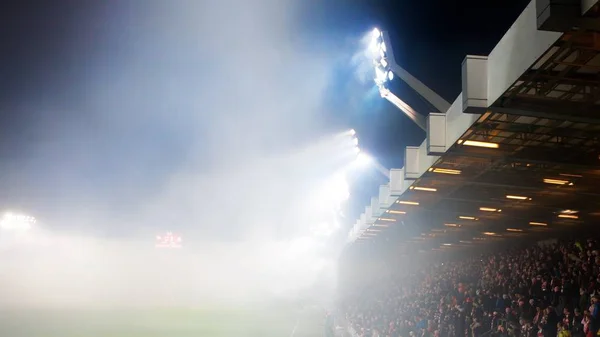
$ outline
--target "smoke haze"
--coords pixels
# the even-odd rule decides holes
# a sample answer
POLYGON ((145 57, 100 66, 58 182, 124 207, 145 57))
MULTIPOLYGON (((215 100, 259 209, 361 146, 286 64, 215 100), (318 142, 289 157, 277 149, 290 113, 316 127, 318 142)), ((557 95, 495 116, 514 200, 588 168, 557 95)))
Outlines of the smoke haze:
POLYGON ((180 1, 115 1, 80 11, 78 19, 65 23, 59 54, 46 57, 47 70, 33 75, 27 99, 14 104, 29 120, 22 132, 33 136, 23 143, 18 158, 3 167, 7 173, 1 183, 3 197, 17 209, 34 213, 40 220, 36 237, 44 243, 17 245, 5 243, 2 252, 5 260, 0 266, 1 306, 67 306, 192 305, 201 301, 229 302, 252 300, 268 295, 294 296, 321 279, 332 282, 336 250, 328 247, 329 241, 311 237, 307 230, 315 222, 329 221, 330 213, 307 201, 339 160, 335 146, 312 141, 324 129, 323 100, 330 82, 330 70, 336 59, 335 52, 317 47, 299 30, 300 1, 180 1), (183 235, 183 250, 154 250, 154 236, 167 230, 183 235))

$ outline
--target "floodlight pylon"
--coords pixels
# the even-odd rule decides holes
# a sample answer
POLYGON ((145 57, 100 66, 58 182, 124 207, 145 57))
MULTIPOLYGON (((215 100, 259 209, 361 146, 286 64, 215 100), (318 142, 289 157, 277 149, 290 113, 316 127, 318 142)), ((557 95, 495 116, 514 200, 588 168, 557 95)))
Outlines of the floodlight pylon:
POLYGON ((427 130, 426 123, 424 116, 418 113, 410 106, 394 94, 388 89, 384 87, 380 86, 379 91, 380 89, 380 95, 391 103, 399 109, 404 112, 407 117, 408 117, 423 130, 425 131, 427 130))
POLYGON ((451 104, 407 71, 396 63, 394 53, 389 36, 386 31, 381 31, 382 48, 385 48, 386 58, 386 62, 389 66, 390 70, 398 77, 402 79, 406 83, 422 97, 440 112, 445 113, 450 108, 451 104))

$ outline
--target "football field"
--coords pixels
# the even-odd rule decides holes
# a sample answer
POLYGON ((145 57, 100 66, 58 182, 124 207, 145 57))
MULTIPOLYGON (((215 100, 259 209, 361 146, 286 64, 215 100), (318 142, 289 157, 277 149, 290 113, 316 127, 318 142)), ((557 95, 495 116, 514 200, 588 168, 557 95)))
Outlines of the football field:
POLYGON ((91 310, 47 310, 45 309, 0 311, 0 330, 3 336, 18 337, 193 337, 203 336, 211 337, 318 337, 323 335, 323 311, 315 308, 307 309, 295 308, 287 306, 269 307, 258 307, 214 309, 192 308, 194 309, 178 308, 143 310, 91 310))

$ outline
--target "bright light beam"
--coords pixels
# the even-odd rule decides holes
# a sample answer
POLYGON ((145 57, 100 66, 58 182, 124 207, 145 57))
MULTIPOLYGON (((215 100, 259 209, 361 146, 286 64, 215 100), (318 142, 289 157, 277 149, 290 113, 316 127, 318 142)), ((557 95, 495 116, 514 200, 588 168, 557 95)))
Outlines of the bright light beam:
POLYGON ((383 166, 376 160, 372 157, 365 153, 359 151, 356 158, 353 164, 354 167, 360 169, 364 169, 368 167, 373 167, 384 176, 389 179, 389 170, 383 166))
POLYGON ((12 231, 29 230, 32 226, 32 224, 35 224, 37 220, 34 217, 26 215, 8 212, 5 213, 0 221, 0 229, 12 231))
POLYGON ((373 163, 373 159, 368 155, 362 152, 359 152, 357 156, 354 163, 357 167, 362 168, 367 167, 373 163))

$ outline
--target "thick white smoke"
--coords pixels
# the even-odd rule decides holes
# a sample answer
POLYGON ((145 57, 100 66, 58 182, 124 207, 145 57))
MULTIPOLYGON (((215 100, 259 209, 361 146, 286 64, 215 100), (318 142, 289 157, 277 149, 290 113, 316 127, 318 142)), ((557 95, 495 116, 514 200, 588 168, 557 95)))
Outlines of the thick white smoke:
POLYGON ((195 305, 212 301, 227 302, 255 300, 264 296, 297 294, 325 276, 330 282, 336 256, 326 242, 310 236, 310 226, 332 219, 308 200, 338 163, 331 160, 336 154, 308 141, 323 125, 321 105, 335 56, 333 51, 317 50, 298 31, 297 14, 301 1, 228 1, 163 1, 117 2, 99 17, 81 18, 74 25, 73 48, 85 47, 79 55, 83 70, 60 84, 48 83, 46 90, 68 93, 61 97, 75 97, 76 104, 59 102, 49 107, 42 102, 31 109, 43 111, 69 110, 43 117, 34 124, 41 141, 26 152, 27 160, 11 174, 20 181, 44 182, 45 189, 32 190, 42 214, 36 214, 47 231, 42 234, 50 245, 3 249, 0 267, 1 306, 67 306, 195 305), (177 251, 154 250, 154 234, 169 230, 183 234, 184 248, 177 251))

